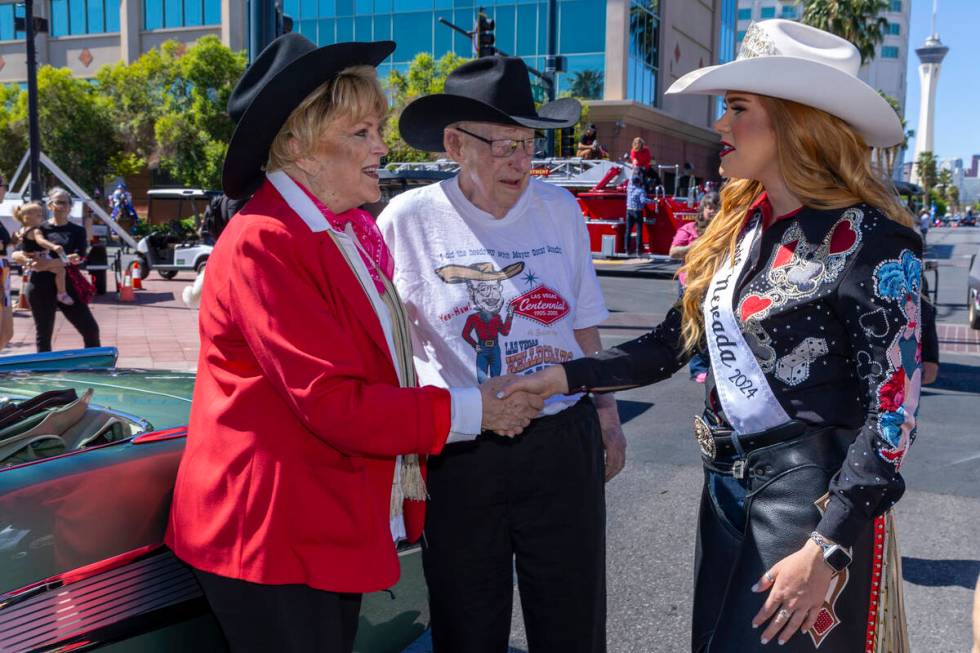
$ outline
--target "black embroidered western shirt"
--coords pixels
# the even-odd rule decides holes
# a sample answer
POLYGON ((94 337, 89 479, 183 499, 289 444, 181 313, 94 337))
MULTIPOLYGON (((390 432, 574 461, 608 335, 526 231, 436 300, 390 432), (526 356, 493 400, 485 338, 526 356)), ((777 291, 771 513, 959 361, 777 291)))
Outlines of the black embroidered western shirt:
MULTIPOLYGON (((900 225, 875 208, 861 205, 837 210, 804 209, 771 225, 757 238, 736 286, 735 311, 742 331, 778 401, 789 417, 814 426, 853 429, 856 435, 845 462, 830 484, 830 500, 817 530, 842 545, 851 545, 871 520, 891 507, 905 491, 898 469, 914 437, 921 375, 919 296, 921 285, 921 238, 911 229, 900 225)), ((669 377, 690 358, 682 346, 680 309, 676 305, 653 331, 593 357, 564 363, 570 390, 603 392, 649 384, 669 377)), ((706 407, 725 419, 709 382, 706 407)))

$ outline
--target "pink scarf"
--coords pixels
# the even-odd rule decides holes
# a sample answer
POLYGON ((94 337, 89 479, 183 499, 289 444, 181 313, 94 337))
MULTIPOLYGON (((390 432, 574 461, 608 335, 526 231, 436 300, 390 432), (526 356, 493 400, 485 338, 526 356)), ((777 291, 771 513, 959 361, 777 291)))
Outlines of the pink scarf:
POLYGON ((355 208, 336 215, 304 186, 294 179, 296 183, 311 199, 334 230, 344 233, 349 223, 360 245, 359 252, 379 293, 384 294, 385 289, 379 274, 379 270, 392 280, 394 269, 393 258, 371 214, 361 209, 355 208))

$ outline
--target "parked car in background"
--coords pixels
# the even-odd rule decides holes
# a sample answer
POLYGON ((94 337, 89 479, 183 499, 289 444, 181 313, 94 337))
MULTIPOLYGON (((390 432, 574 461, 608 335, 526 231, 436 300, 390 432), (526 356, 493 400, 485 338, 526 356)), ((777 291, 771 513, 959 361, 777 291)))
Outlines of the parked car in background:
MULTIPOLYGON (((23 371, 0 373, 0 534, 0 650, 5 653, 99 649, 119 653, 227 651, 224 640, 193 574, 162 543, 176 472, 184 446, 194 380, 194 373, 125 369, 71 369, 82 357, 63 356, 59 370, 53 370, 58 353, 34 361, 27 355, 13 366, 23 371), (40 423, 5 425, 3 416, 29 398, 54 390, 68 391, 78 398, 41 416, 40 423), (29 370, 35 364, 47 366, 45 370, 29 370)), ((418 546, 401 549, 401 580, 393 589, 364 596, 355 650, 364 653, 397 653, 421 635, 429 617, 418 546)))
POLYGON ((968 317, 968 322, 971 328, 980 330, 980 257, 979 252, 972 257, 968 275, 968 290, 967 295, 968 317))
POLYGON ((976 226, 976 215, 972 212, 968 212, 964 214, 960 221, 959 226, 976 226))

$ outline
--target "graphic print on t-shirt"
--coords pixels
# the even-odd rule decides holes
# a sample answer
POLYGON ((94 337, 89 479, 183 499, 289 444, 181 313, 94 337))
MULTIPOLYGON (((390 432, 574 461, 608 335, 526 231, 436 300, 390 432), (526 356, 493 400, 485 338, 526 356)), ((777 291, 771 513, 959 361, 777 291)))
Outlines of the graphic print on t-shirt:
MULTIPOLYGON (((570 311, 569 303, 556 291, 542 284, 536 284, 538 278, 529 271, 521 278, 528 284, 535 287, 518 296, 505 301, 502 281, 519 275, 525 268, 523 261, 498 269, 493 262, 484 261, 467 265, 452 264, 437 268, 433 271, 444 283, 453 284, 465 283, 470 301, 469 306, 452 311, 455 316, 468 312, 461 333, 463 340, 474 349, 477 381, 481 383, 488 378, 501 375, 504 359, 501 350, 501 336, 510 336, 515 314, 541 325, 549 326, 567 316, 570 311)), ((507 374, 520 373, 543 364, 563 362, 573 358, 575 354, 549 346, 541 346, 537 339, 523 339, 507 343, 506 354, 507 374)))
POLYGON ((482 383, 486 378, 500 376, 502 361, 499 340, 500 335, 509 335, 513 319, 513 306, 508 302, 506 318, 502 320, 500 313, 505 303, 503 296, 503 280, 514 277, 524 269, 524 262, 518 262, 507 266, 501 270, 496 268, 492 262, 481 262, 468 265, 451 264, 435 269, 435 273, 443 282, 451 284, 465 283, 469 294, 471 307, 476 309, 467 316, 461 336, 476 352, 476 373, 478 381, 482 383))

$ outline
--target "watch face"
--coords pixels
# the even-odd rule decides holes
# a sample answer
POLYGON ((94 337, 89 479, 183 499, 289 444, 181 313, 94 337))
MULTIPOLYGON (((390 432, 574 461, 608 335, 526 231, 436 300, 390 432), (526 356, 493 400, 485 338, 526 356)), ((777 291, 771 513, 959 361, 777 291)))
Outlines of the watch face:
POLYGON ((850 564, 851 559, 841 547, 835 545, 825 556, 825 561, 836 571, 842 571, 850 564))

